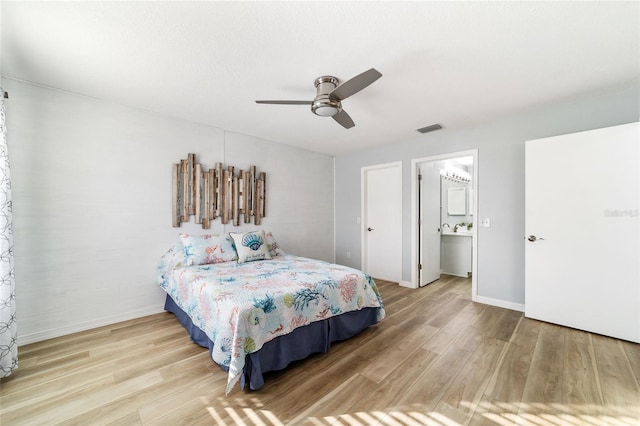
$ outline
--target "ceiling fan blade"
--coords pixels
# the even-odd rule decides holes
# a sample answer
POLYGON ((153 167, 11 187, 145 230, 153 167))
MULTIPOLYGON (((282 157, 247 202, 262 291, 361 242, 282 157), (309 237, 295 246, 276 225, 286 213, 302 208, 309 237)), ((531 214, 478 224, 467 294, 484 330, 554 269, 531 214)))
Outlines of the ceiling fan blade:
POLYGON ((311 105, 312 101, 305 101, 285 100, 256 100, 255 102, 259 104, 271 104, 290 105, 311 105))
POLYGON ((340 112, 334 115, 333 114, 333 119, 345 128, 347 129, 351 128, 355 126, 355 124, 349 115, 350 114, 347 114, 345 110, 341 110, 340 112))
POLYGON ((343 100, 362 90, 374 82, 382 76, 382 74, 373 68, 372 68, 346 81, 333 90, 329 95, 331 99, 343 100))

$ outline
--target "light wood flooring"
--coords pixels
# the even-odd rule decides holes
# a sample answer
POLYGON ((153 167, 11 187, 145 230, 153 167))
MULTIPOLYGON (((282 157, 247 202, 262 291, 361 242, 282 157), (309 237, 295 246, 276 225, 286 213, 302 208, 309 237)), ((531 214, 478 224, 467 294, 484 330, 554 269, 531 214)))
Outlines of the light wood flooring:
POLYGON ((333 345, 328 353, 297 362, 282 372, 267 374, 265 387, 258 391, 235 391, 225 397, 226 374, 209 359, 208 351, 190 342, 186 332, 169 312, 21 347, 19 351, 19 368, 11 377, 0 382, 0 425, 27 424, 112 425, 280 425, 289 424, 330 425, 449 426, 461 424, 486 425, 640 425, 640 345, 527 319, 518 312, 470 302, 470 280, 446 277, 426 287, 415 291, 378 279, 388 318, 352 339, 333 345))

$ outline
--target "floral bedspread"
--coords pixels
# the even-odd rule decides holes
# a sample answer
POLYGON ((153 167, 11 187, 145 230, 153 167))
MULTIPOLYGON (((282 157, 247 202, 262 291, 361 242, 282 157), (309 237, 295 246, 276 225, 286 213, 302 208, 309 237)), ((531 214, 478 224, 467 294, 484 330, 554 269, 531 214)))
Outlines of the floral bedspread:
POLYGON ((246 354, 260 350, 264 343, 309 323, 366 307, 378 307, 377 320, 384 318, 385 314, 381 297, 374 281, 367 275, 355 269, 322 261, 282 254, 272 259, 239 264, 235 262, 183 267, 170 264, 159 266, 159 284, 189 316, 195 325, 202 329, 214 343, 212 357, 214 361, 228 370, 227 394, 243 375, 246 354))

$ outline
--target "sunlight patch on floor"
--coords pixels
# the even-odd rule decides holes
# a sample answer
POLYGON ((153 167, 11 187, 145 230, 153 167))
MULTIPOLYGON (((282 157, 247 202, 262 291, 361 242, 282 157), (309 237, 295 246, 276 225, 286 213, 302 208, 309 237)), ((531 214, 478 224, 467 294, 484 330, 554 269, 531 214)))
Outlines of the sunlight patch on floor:
MULTIPOLYGON (((486 402, 475 404, 464 402, 460 406, 468 416, 467 423, 472 414, 481 416, 498 426, 640 426, 640 407, 626 407, 560 404, 526 403, 513 404, 498 402, 494 403, 486 402)), ((437 411, 422 412, 414 406, 405 410, 359 412, 320 417, 309 416, 300 418, 304 423, 318 426, 462 426, 458 422, 437 411)), ((223 426, 245 425, 250 426, 284 426, 283 422, 272 411, 248 408, 233 408, 228 406, 217 410, 213 407, 207 406, 208 411, 215 424, 223 426)))
MULTIPOLYGON (((543 403, 522 403, 512 404, 501 402, 493 403, 485 401, 479 404, 476 413, 492 421, 499 426, 510 426, 516 424, 524 426, 640 426, 640 405, 633 407, 622 407, 609 405, 603 406, 592 404, 581 405, 577 404, 543 403)), ((468 408, 472 406, 471 402, 466 404, 468 408)))

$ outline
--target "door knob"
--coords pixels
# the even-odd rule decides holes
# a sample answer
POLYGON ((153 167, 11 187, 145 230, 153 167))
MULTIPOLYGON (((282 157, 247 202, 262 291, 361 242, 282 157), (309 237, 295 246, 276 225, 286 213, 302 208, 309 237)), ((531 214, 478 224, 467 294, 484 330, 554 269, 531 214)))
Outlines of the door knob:
POLYGON ((369 231, 373 231, 374 229, 370 227, 368 227, 367 230, 369 231))
POLYGON ((545 239, 541 237, 539 238, 534 235, 528 235, 530 236, 526 237, 528 241, 533 242, 537 241, 538 240, 543 240, 545 239))

